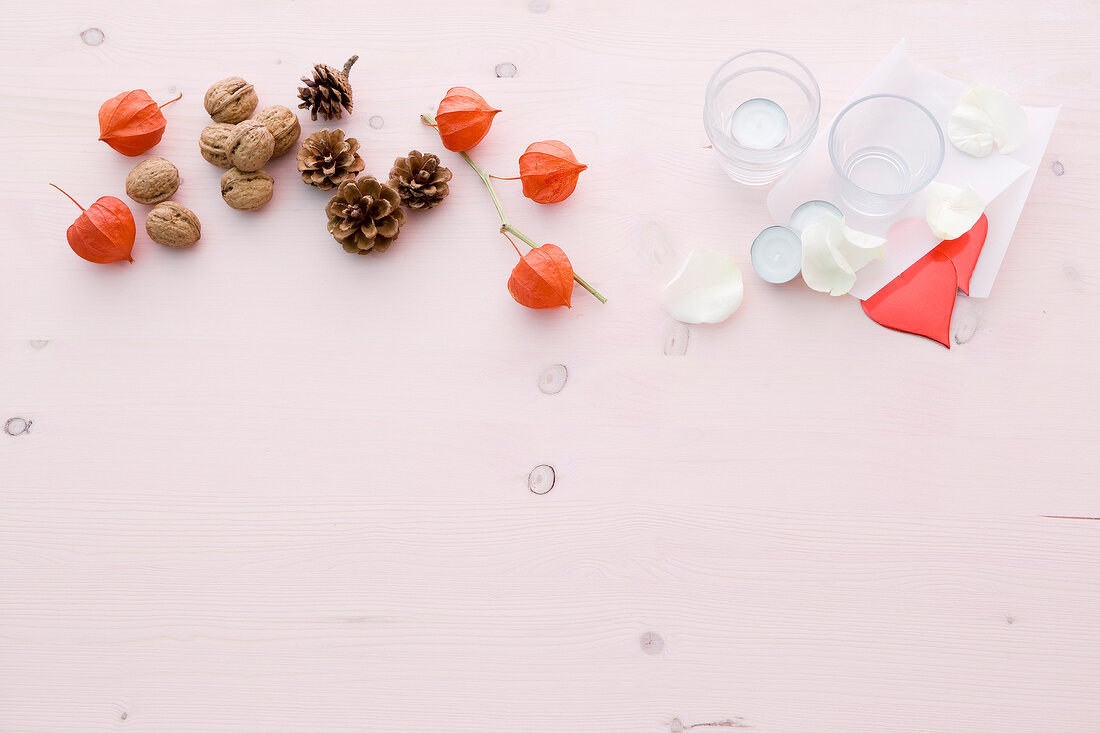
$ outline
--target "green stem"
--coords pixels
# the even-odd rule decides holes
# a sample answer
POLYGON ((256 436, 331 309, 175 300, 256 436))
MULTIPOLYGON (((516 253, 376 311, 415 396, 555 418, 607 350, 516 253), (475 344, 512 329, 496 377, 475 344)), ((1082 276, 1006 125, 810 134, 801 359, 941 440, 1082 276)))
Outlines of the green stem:
POLYGON ((533 248, 539 246, 538 244, 508 223, 502 223, 501 232, 509 232, 533 248))
POLYGON ((484 170, 479 167, 465 151, 460 151, 460 156, 469 164, 486 186, 503 226, 509 223, 501 203, 489 179, 490 177, 484 170))
MULTIPOLYGON (((532 248, 536 248, 540 245, 511 225, 490 180, 491 176, 475 163, 471 157, 464 151, 460 151, 459 154, 475 172, 485 185, 495 207, 501 222, 500 232, 512 234, 532 248)), ((606 303, 606 298, 578 275, 574 271, 574 280, 602 303, 606 303)), ((430 126, 437 127, 434 117, 424 113, 421 117, 422 122, 430 126)))

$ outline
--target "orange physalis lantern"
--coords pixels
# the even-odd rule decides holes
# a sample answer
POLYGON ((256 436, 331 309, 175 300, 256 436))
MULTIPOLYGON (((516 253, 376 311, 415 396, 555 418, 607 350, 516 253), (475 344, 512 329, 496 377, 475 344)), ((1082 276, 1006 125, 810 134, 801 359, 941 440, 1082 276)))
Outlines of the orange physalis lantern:
POLYGON ((533 309, 543 309, 563 306, 570 307, 571 297, 574 284, 574 273, 569 259, 561 248, 553 244, 544 244, 529 251, 514 268, 508 282, 508 289, 513 298, 520 304, 533 309))
POLYGON ((463 87, 454 87, 449 90, 439 105, 436 114, 437 129, 444 145, 448 150, 459 152, 472 149, 483 139, 490 129, 494 117, 500 110, 492 108, 485 99, 471 89, 463 87))
POLYGON ((102 197, 86 209, 64 191, 51 183, 83 211, 67 230, 67 241, 76 254, 90 262, 103 264, 124 260, 133 262, 131 255, 136 235, 135 221, 128 206, 118 198, 110 196, 102 197))
POLYGON ((117 151, 128 156, 137 156, 147 151, 160 142, 166 126, 166 120, 161 111, 161 107, 178 100, 182 95, 162 105, 158 105, 145 90, 134 90, 128 92, 124 92, 104 102, 99 111, 100 139, 117 151))
POLYGON ((572 151, 565 143, 555 140, 547 140, 531 144, 519 158, 519 167, 523 193, 527 197, 538 203, 547 204, 563 201, 573 193, 577 184, 579 175, 587 166, 578 162, 572 151))

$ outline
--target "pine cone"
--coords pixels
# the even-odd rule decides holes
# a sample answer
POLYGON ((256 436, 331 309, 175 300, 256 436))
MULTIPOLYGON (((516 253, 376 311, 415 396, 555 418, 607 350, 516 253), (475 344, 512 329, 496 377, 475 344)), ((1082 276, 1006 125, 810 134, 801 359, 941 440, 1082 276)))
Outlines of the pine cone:
POLYGON ((433 154, 425 154, 413 149, 406 158, 397 158, 390 172, 389 184, 399 192, 403 205, 413 210, 426 210, 438 205, 449 193, 448 181, 453 177, 449 169, 441 165, 438 156, 433 154))
POLYGON ((365 176, 361 179, 345 181, 327 205, 326 212, 329 218, 328 229, 346 252, 362 255, 372 251, 384 252, 398 236, 400 228, 406 221, 406 215, 400 204, 400 196, 394 188, 378 181, 372 176, 365 176))
POLYGON ((359 143, 356 138, 345 138, 344 130, 338 129, 330 131, 326 129, 313 133, 304 141, 297 154, 298 169, 304 182, 323 190, 335 188, 345 181, 354 179, 365 167, 365 163, 358 153, 359 143))
POLYGON ((302 77, 301 79, 307 86, 298 88, 298 95, 302 101, 297 107, 310 110, 312 120, 316 121, 319 113, 325 120, 342 117, 341 106, 351 114, 353 106, 352 90, 348 78, 351 67, 358 59, 357 55, 350 58, 345 64, 342 71, 324 64, 314 64, 313 78, 302 77))

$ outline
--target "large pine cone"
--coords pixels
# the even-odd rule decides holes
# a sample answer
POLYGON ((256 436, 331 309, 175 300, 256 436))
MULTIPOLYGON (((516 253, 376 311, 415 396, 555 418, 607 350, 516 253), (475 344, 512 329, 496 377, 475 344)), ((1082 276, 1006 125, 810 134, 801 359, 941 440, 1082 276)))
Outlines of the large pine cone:
POLYGON ((315 64, 313 71, 313 78, 302 77, 301 79, 307 86, 298 88, 298 96, 302 101, 297 107, 310 110, 312 120, 316 121, 319 113, 325 120, 342 117, 341 107, 351 113, 353 106, 352 90, 348 77, 351 68, 358 58, 357 54, 348 60, 341 71, 325 64, 315 64))
POLYGON ((406 220, 406 215, 400 204, 400 196, 394 188, 378 181, 372 176, 365 176, 361 179, 345 181, 327 205, 326 212, 329 218, 328 229, 346 252, 362 255, 372 251, 383 252, 397 239, 400 229, 406 220))
POLYGON ((437 155, 422 153, 413 149, 406 158, 397 158, 390 172, 389 185, 395 188, 400 195, 402 204, 412 210, 426 210, 438 205, 449 193, 448 181, 452 179, 452 172, 441 164, 437 155))
POLYGON ((358 153, 359 143, 356 138, 346 138, 343 129, 323 130, 314 133, 307 138, 297 153, 297 165, 304 182, 323 190, 329 190, 348 180, 354 179, 365 167, 365 163, 358 153))

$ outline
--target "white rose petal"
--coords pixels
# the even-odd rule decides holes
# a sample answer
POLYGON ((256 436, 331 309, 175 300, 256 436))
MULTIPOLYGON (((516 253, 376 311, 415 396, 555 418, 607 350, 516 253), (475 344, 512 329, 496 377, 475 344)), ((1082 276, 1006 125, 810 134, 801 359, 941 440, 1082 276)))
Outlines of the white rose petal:
POLYGON ((981 108, 985 110, 994 123, 994 141, 1001 153, 1008 154, 1017 150, 1023 143, 1026 137, 1028 122, 1026 114, 1021 106, 1003 91, 990 85, 979 85, 971 91, 981 108))
POLYGON ((993 123, 989 115, 979 108, 968 105, 960 104, 953 112, 948 121, 948 136, 954 146, 961 151, 973 157, 987 157, 992 153, 994 145, 993 132, 993 123))
POLYGON ((826 212, 802 231, 803 252, 802 267, 803 279, 811 289, 837 296, 848 293, 856 281, 856 272, 874 260, 883 257, 885 239, 851 229, 838 217, 826 212))
POLYGON ((743 300, 743 283, 742 274, 734 259, 726 254, 707 250, 693 250, 678 273, 665 287, 661 296, 661 302, 664 309, 670 316, 680 322, 692 324, 723 322, 737 310, 743 300))
POLYGON ((926 220, 935 237, 945 240, 956 239, 971 229, 981 216, 984 211, 985 204, 971 185, 963 188, 937 182, 932 182, 926 189, 926 220))
POLYGON ((954 146, 963 152, 975 157, 986 157, 991 153, 995 144, 1001 153, 1008 154, 1018 149, 1026 137, 1027 117, 1022 107, 1004 92, 990 85, 979 85, 968 91, 951 115, 948 124, 948 136, 954 146))

